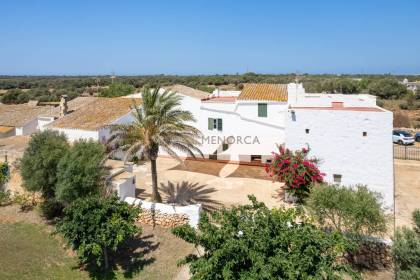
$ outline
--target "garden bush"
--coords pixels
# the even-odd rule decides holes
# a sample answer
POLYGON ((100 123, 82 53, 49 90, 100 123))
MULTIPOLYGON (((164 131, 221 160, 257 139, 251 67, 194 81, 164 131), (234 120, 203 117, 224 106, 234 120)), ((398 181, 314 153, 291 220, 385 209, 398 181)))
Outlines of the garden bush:
POLYGON ((352 239, 358 239, 372 235, 382 235, 386 230, 386 218, 382 206, 380 194, 370 191, 365 185, 358 185, 354 187, 349 187, 334 185, 321 184, 314 187, 306 203, 308 210, 317 220, 319 224, 347 234, 352 239))
POLYGON ((349 242, 337 231, 329 233, 319 229, 308 220, 302 212, 296 209, 269 209, 262 203, 257 202, 254 196, 249 196, 252 204, 225 209, 211 213, 211 221, 208 213, 203 212, 197 230, 187 225, 177 227, 173 229, 173 233, 184 240, 202 248, 204 253, 197 255, 189 255, 180 263, 190 263, 191 279, 344 279, 349 276, 353 278, 359 277, 350 267, 339 260, 344 252, 351 249, 349 242))
POLYGON ((12 202, 11 195, 10 191, 8 190, 1 190, 0 188, 0 206, 3 206, 8 205, 12 202))
POLYGON ((58 201, 54 198, 50 198, 52 199, 47 199, 43 201, 40 203, 40 207, 41 215, 47 219, 50 220, 62 216, 64 207, 62 203, 58 201))
POLYGON ((9 166, 7 162, 0 162, 0 189, 1 191, 5 183, 9 180, 10 176, 10 171, 9 166))
POLYGON ((62 234, 71 246, 77 251, 80 261, 85 264, 94 263, 100 267, 107 269, 109 265, 108 258, 108 254, 112 252, 116 252, 120 245, 133 236, 141 231, 136 225, 135 222, 139 214, 139 208, 131 206, 124 202, 120 201, 116 194, 105 198, 94 196, 77 199, 69 206, 64 209, 64 217, 57 223, 57 231, 62 234))
POLYGON ((285 183, 286 191, 294 195, 301 201, 309 194, 314 183, 322 183, 324 174, 318 169, 319 160, 315 158, 308 158, 309 149, 304 148, 300 150, 294 151, 280 147, 279 149, 279 153, 273 153, 273 157, 272 162, 265 167, 266 172, 275 180, 285 183))
POLYGON ((98 195, 102 193, 105 181, 106 170, 104 166, 105 154, 105 147, 97 142, 81 140, 74 143, 74 144, 67 153, 63 156, 59 162, 57 169, 56 197, 58 201, 68 204, 80 197, 85 197, 91 195, 98 195))
POLYGON ((69 147, 66 136, 55 131, 46 130, 32 135, 31 139, 25 151, 20 163, 20 170, 23 181, 24 188, 29 191, 40 191, 45 199, 53 198, 55 195, 55 191, 57 179, 58 167, 58 163, 66 153, 69 147))
POLYGON ((19 193, 14 194, 13 198, 13 202, 19 205, 21 211, 25 212, 33 210, 38 204, 39 200, 39 197, 33 192, 26 192, 21 194, 19 193))
POLYGON ((393 252, 395 261, 396 279, 403 280, 409 280, 420 279, 420 211, 418 208, 413 214, 414 229, 412 229, 405 227, 397 229, 395 235, 393 247, 393 252))

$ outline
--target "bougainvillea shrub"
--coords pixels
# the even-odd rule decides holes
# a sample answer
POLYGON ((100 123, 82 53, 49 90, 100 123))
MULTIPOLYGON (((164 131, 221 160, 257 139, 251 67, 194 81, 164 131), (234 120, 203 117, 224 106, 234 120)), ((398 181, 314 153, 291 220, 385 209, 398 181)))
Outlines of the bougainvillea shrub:
POLYGON ((316 183, 322 183, 325 174, 321 173, 318 167, 319 159, 315 158, 308 158, 309 148, 304 148, 294 151, 280 147, 279 149, 279 153, 273 153, 272 162, 265 167, 266 172, 275 180, 285 183, 286 189, 287 192, 297 197, 299 201, 300 201, 308 195, 312 186, 316 183))

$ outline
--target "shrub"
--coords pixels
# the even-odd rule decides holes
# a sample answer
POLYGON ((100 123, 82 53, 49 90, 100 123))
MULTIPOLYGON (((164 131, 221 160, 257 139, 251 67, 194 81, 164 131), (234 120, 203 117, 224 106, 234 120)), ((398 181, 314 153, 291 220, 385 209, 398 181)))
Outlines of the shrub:
POLYGON ((135 89, 132 85, 123 83, 119 83, 118 82, 111 84, 109 87, 101 90, 100 95, 102 97, 112 97, 125 96, 133 93, 135 89))
POLYGON ((407 280, 416 279, 420 279, 419 274, 420 276, 420 211, 417 209, 413 214, 414 226, 414 230, 405 227, 397 229, 395 235, 395 239, 393 245, 393 251, 395 263, 396 275, 396 279, 407 280))
POLYGON ((317 166, 319 160, 314 158, 308 160, 309 149, 304 148, 293 152, 280 146, 279 154, 273 152, 273 158, 271 163, 266 166, 266 172, 274 179, 285 183, 286 187, 286 191, 293 194, 301 201, 308 195, 313 184, 323 182, 323 178, 324 174, 320 172, 317 166))
POLYGON ((20 205, 20 210, 24 212, 30 211, 34 209, 35 206, 37 206, 39 199, 35 193, 33 192, 26 192, 22 194, 20 194, 18 193, 13 196, 13 202, 20 205))
POLYGON ((416 209, 413 213, 412 216, 414 224, 415 224, 415 228, 416 230, 420 230, 420 209, 416 209))
POLYGON ((368 89, 370 94, 375 95, 381 98, 382 99, 397 99, 402 97, 406 95, 407 93, 406 85, 400 84, 398 80, 394 78, 382 78, 384 79, 379 79, 369 84, 368 89))
POLYGON ((370 191, 366 186, 358 185, 353 188, 343 186, 322 184, 314 188, 307 201, 307 207, 317 220, 319 224, 341 232, 346 232, 352 238, 358 239, 367 235, 382 234, 386 231, 386 218, 381 203, 381 196, 377 193, 370 191))
POLYGON ((64 207, 62 203, 53 198, 45 200, 40 204, 40 209, 42 216, 49 220, 53 219, 57 217, 61 217, 62 216, 64 207))
POLYGON ((57 179, 57 169, 58 163, 67 151, 70 148, 65 135, 54 131, 47 130, 43 132, 37 133, 32 136, 21 160, 20 165, 20 169, 23 181, 24 188, 29 191, 40 191, 45 199, 52 198, 55 196, 55 190, 57 179))
POLYGON ((10 191, 8 190, 0 190, 0 206, 4 206, 10 204, 12 202, 11 195, 10 191))
POLYGON ((393 122, 393 126, 396 128, 407 128, 411 127, 411 124, 410 119, 408 115, 400 111, 396 111, 398 112, 394 112, 393 122))
POLYGON ((1 189, 5 183, 9 180, 10 176, 10 172, 8 163, 4 162, 0 162, 0 191, 1 189))
POLYGON ((106 174, 104 165, 105 153, 105 148, 98 142, 81 140, 82 141, 75 142, 72 148, 63 156, 58 165, 56 192, 56 196, 57 200, 67 204, 78 198, 96 194, 100 194, 103 189, 105 174, 106 174))
POLYGON ((358 276, 346 265, 336 260, 350 245, 339 232, 327 233, 317 228, 297 209, 269 209, 262 203, 257 202, 254 196, 249 196, 252 204, 214 212, 211 214, 212 222, 208 213, 203 212, 200 219, 198 231, 187 225, 177 227, 172 230, 173 234, 188 242, 203 248, 204 253, 199 255, 189 255, 180 263, 190 263, 191 279, 343 279, 347 273, 356 278, 358 276))
POLYGON ((119 246, 129 238, 132 237, 141 230, 134 224, 139 214, 139 208, 130 206, 126 203, 121 201, 115 196, 105 198, 95 197, 80 198, 76 200, 68 207, 64 211, 64 218, 57 223, 57 231, 64 236, 73 249, 77 250, 79 258, 82 263, 89 263, 94 262, 99 266, 104 266, 108 270, 108 255, 109 251, 116 252, 119 246))

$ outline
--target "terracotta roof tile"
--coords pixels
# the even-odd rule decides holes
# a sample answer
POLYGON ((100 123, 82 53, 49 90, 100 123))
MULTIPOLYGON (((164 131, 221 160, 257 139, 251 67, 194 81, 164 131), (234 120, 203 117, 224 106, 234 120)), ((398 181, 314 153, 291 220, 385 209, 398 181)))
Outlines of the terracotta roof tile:
MULTIPOLYGON (((99 97, 91 102, 81 107, 76 111, 56 120, 47 126, 53 128, 65 128, 87 130, 97 130, 111 124, 114 121, 130 112, 133 104, 133 99, 121 98, 101 98, 99 97)), ((137 98, 136 102, 138 105, 139 101, 137 98)))
POLYGON ((240 95, 238 96, 238 100, 257 100, 276 101, 283 102, 287 101, 288 94, 287 89, 287 84, 279 84, 257 83, 246 83, 243 88, 240 95))
POLYGON ((10 105, 0 104, 0 125, 3 126, 21 127, 25 125, 31 121, 37 118, 38 116, 43 115, 51 111, 51 107, 30 106, 27 104, 10 105))
POLYGON ((205 98, 209 96, 209 93, 199 90, 186 86, 178 84, 174 85, 165 87, 165 89, 181 94, 195 98, 201 99, 205 98))

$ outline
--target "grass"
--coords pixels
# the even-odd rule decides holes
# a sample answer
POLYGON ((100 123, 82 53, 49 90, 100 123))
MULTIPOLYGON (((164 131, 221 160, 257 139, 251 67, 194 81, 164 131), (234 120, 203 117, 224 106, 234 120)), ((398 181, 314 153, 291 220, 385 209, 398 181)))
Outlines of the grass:
POLYGON ((170 230, 158 227, 154 229, 150 226, 142 226, 142 234, 128 242, 113 259, 115 264, 113 271, 105 275, 94 270, 85 271, 79 268, 77 258, 64 248, 63 242, 59 237, 51 234, 54 228, 45 224, 44 220, 39 217, 37 211, 23 212, 18 211, 16 205, 0 207, 0 279, 88 279, 92 278, 99 279, 172 279, 179 271, 177 261, 193 251, 193 246, 172 235, 170 230))
POLYGON ((77 260, 73 257, 68 256, 58 240, 54 239, 46 230, 43 226, 33 224, 19 223, 4 223, 0 225, 0 246, 1 250, 0 259, 0 279, 88 279, 88 274, 77 269, 77 260))

